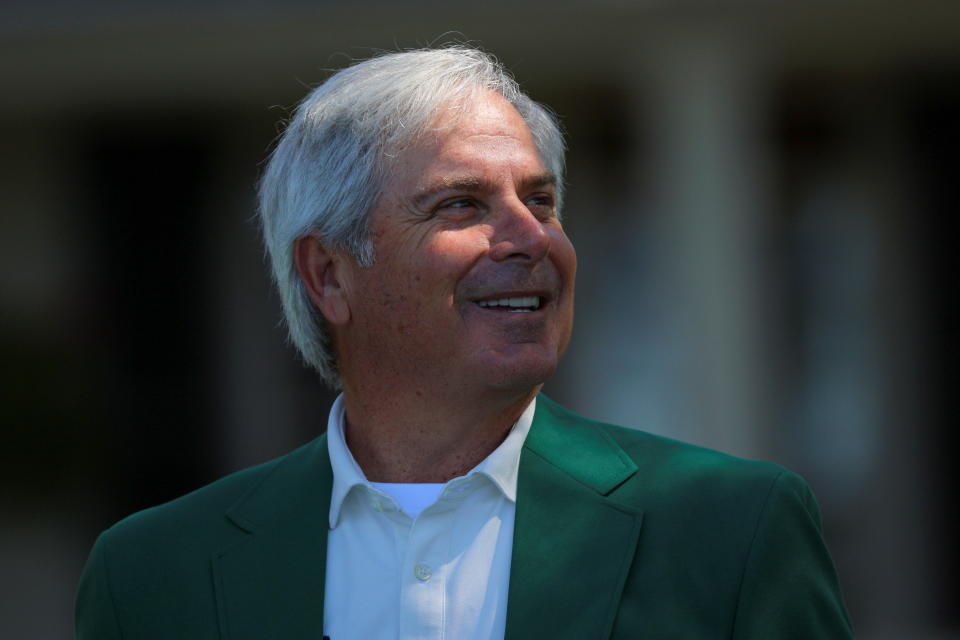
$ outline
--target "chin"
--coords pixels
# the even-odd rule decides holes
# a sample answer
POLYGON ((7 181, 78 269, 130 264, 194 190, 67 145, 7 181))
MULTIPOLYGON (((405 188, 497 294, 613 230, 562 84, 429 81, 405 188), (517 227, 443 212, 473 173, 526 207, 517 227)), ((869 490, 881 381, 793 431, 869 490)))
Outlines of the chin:
POLYGON ((525 359, 523 361, 503 362, 491 370, 486 377, 492 388, 504 391, 508 390, 527 391, 546 382, 555 372, 558 362, 556 357, 551 358, 525 359))

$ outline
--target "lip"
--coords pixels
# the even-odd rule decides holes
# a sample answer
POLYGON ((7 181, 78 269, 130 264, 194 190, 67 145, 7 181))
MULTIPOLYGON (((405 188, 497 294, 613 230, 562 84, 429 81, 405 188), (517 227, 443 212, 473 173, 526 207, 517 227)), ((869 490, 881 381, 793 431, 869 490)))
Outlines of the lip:
POLYGON ((553 300, 553 293, 543 290, 505 290, 503 291, 497 291, 473 297, 471 297, 470 302, 477 303, 501 299, 531 297, 538 297, 541 302, 541 308, 553 300))
POLYGON ((541 290, 505 290, 490 293, 475 297, 470 300, 472 306, 486 312, 502 314, 507 313, 519 315, 535 314, 544 311, 547 306, 553 301, 554 297, 550 292, 541 290), (539 303, 536 309, 527 309, 524 311, 512 311, 506 307, 485 307, 479 303, 514 298, 529 298, 534 297, 539 299, 539 303))

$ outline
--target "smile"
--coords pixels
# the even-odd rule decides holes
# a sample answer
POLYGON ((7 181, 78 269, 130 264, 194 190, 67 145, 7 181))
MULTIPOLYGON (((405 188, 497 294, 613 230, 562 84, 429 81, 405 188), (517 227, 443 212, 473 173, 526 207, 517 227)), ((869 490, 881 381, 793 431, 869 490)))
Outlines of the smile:
POLYGON ((528 296, 526 297, 514 297, 491 300, 478 301, 477 303, 480 307, 506 311, 514 313, 527 313, 539 309, 541 304, 541 298, 538 296, 528 296))

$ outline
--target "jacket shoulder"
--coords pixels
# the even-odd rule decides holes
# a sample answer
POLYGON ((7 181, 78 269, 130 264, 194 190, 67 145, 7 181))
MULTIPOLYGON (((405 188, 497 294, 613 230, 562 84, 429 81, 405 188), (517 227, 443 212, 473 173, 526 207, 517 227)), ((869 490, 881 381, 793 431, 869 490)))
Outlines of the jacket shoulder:
POLYGON ((123 546, 125 542, 134 544, 141 549, 155 541, 158 547, 169 547, 172 539, 207 546, 225 538, 230 538, 241 531, 227 518, 227 512, 254 492, 270 478, 307 455, 307 450, 318 445, 316 440, 294 451, 269 461, 230 474, 196 490, 168 502, 136 512, 124 518, 105 531, 102 537, 114 546, 123 546))
POLYGON ((630 460, 638 471, 617 490, 641 491, 648 505, 659 496, 666 496, 675 505, 678 496, 688 495, 714 501, 738 500, 744 497, 744 492, 751 494, 753 500, 762 500, 776 481, 807 487, 800 477, 778 464, 771 462, 744 459, 712 449, 687 443, 641 430, 597 421, 579 415, 540 395, 538 402, 544 402, 544 409, 561 429, 596 433, 608 441, 620 456, 630 460))
POLYGON ((715 481, 724 477, 736 482, 769 482, 782 475, 795 475, 784 467, 774 462, 746 459, 716 450, 635 429, 602 423, 594 423, 626 452, 628 456, 642 466, 647 478, 661 478, 676 481, 715 481))
POLYGON ((272 523, 277 514, 282 515, 317 490, 316 475, 322 476, 326 440, 322 437, 282 457, 232 474, 170 502, 135 513, 123 519, 102 533, 95 544, 81 578, 76 602, 77 638, 121 638, 121 629, 137 628, 138 638, 218 638, 218 605, 215 599, 211 571, 215 559, 249 537, 251 514, 262 516, 261 522, 272 523))

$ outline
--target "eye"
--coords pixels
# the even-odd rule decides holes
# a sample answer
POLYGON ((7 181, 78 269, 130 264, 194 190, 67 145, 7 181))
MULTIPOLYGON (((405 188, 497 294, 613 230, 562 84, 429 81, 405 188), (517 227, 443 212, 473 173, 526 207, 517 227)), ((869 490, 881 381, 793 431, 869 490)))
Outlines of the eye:
POLYGON ((525 204, 538 219, 547 219, 555 216, 555 200, 553 195, 548 193, 539 193, 531 196, 525 200, 525 204))
POLYGON ((451 219, 459 220, 463 220, 475 215, 479 207, 479 203, 472 198, 461 197, 445 201, 438 206, 435 211, 436 215, 451 219))

